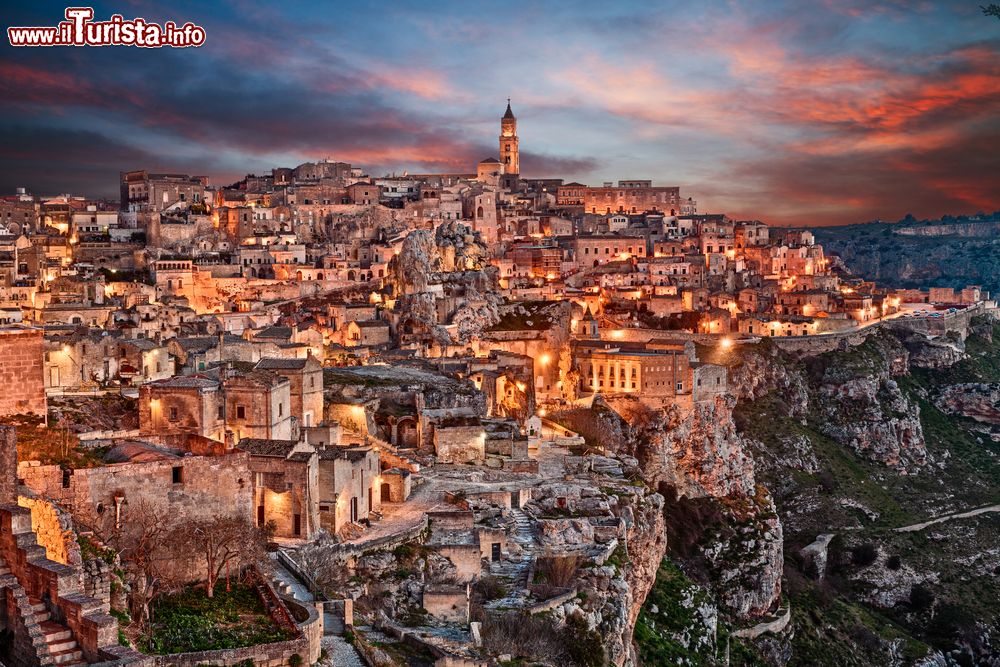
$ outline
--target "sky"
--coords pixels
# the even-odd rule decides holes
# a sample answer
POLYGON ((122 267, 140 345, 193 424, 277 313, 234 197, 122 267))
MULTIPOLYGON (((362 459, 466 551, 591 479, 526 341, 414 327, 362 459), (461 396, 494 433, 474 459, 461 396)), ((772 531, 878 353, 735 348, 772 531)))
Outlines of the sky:
MULTIPOLYGON (((144 169, 209 175, 211 184, 229 184, 244 175, 323 158, 350 162, 372 175, 441 171, 473 172, 476 161, 498 154, 499 119, 510 96, 518 121, 522 177, 561 177, 592 185, 638 177, 680 187, 683 196, 696 198, 700 210, 784 225, 843 224, 915 215, 919 218, 1000 209, 1000 20, 982 15, 979 0, 949 2, 828 0, 673 1, 417 2, 153 2, 133 0, 93 5, 97 21, 116 13, 156 21, 194 22, 206 29, 206 45, 190 49, 88 48, 12 48, 4 35, 0 49, 0 195, 22 186, 42 195, 64 193, 117 198, 119 170, 144 169)), ((66 5, 32 1, 4 11, 4 27, 57 25, 66 5)))

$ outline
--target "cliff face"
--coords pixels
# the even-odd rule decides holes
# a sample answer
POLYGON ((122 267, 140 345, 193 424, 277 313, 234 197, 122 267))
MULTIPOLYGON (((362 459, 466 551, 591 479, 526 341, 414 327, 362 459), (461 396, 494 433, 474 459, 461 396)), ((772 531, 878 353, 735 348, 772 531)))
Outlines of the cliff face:
MULTIPOLYGON (((918 405, 902 392, 897 380, 909 371, 911 351, 891 333, 879 332, 871 334, 862 345, 802 359, 797 359, 783 353, 771 342, 746 351, 732 373, 731 387, 743 402, 751 402, 766 396, 771 400, 780 400, 785 416, 803 420, 813 418, 824 435, 864 457, 902 471, 915 471, 927 463, 928 458, 918 405)), ((955 348, 941 343, 924 344, 912 339, 910 345, 921 365, 934 366, 956 353, 955 348)), ((806 470, 812 467, 807 445, 799 439, 790 439, 781 449, 799 461, 793 467, 806 470)))
POLYGON ((675 488, 680 495, 696 497, 744 497, 754 493, 755 485, 753 461, 736 431, 731 412, 736 400, 730 396, 721 396, 714 400, 696 403, 692 408, 673 406, 657 414, 640 438, 637 453, 645 478, 650 485, 656 487, 662 484, 675 488))
MULTIPOLYGON (((587 591, 587 600, 583 605, 589 616, 589 622, 600 632, 609 664, 625 667, 636 665, 633 643, 633 630, 642 605, 655 582, 657 570, 666 550, 666 543, 663 512, 663 498, 658 493, 642 496, 636 495, 626 500, 620 496, 624 505, 622 515, 628 525, 625 545, 602 567, 587 569, 581 576, 580 589, 587 591)), ((571 614, 577 610, 572 607, 565 611, 571 614)))
POLYGON ((981 224, 962 224, 902 226, 876 223, 838 227, 821 227, 814 230, 816 239, 828 252, 837 254, 857 273, 882 284, 897 287, 947 286, 960 288, 969 285, 980 285, 994 293, 1000 286, 1000 257, 997 253, 997 226, 996 222, 981 224))
POLYGON ((772 489, 785 543, 784 593, 791 609, 790 631, 785 636, 785 649, 774 653, 755 640, 755 649, 772 665, 790 654, 792 663, 823 665, 924 665, 995 664, 1000 653, 993 638, 1000 629, 1000 590, 995 575, 998 564, 996 512, 982 510, 1000 503, 1000 347, 996 342, 1000 325, 981 317, 970 324, 967 337, 947 334, 934 337, 901 328, 870 333, 861 344, 821 354, 787 353, 772 341, 741 349, 731 375, 734 392, 741 397, 734 414, 738 432, 754 458, 757 481, 772 489))
POLYGON ((731 528, 702 543, 701 557, 706 564, 705 583, 715 591, 718 602, 728 614, 740 619, 757 617, 773 609, 780 596, 783 552, 781 525, 768 490, 756 484, 754 463, 745 440, 737 433, 732 411, 737 399, 731 396, 723 396, 714 400, 695 403, 692 407, 673 406, 654 415, 638 438, 637 455, 647 483, 661 489, 669 489, 675 496, 707 499, 725 518, 724 523, 731 528))

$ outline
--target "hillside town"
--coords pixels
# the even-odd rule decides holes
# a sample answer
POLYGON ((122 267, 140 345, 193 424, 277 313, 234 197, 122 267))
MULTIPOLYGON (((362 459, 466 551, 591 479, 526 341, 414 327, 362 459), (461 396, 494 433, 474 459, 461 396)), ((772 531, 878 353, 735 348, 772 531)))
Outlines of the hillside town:
MULTIPOLYGON (((640 481, 638 457, 601 447, 601 414, 612 409, 637 421, 652 413, 709 421, 731 398, 727 353, 766 339, 784 349, 837 350, 867 330, 898 327, 933 336, 996 306, 982 288, 893 289, 856 277, 809 232, 698 210, 697 193, 639 178, 590 185, 521 173, 517 119, 509 101, 499 120, 498 152, 463 172, 370 176, 362 166, 325 159, 217 185, 200 175, 121 171, 119 202, 21 191, 0 198, 0 412, 0 588, 5 594, 0 624, 10 639, 0 661, 9 667, 99 665, 457 665, 516 664, 517 648, 502 642, 502 622, 529 617, 552 636, 549 664, 636 664, 631 631, 663 552, 663 497, 640 481), (195 584, 214 595, 236 594, 233 579, 263 605, 258 634, 243 642, 203 645, 166 633, 162 599, 195 584)), ((712 485, 766 509, 771 502, 752 482, 681 464, 674 484, 694 497, 712 485)), ((741 601, 747 636, 783 615, 780 581, 741 601)))

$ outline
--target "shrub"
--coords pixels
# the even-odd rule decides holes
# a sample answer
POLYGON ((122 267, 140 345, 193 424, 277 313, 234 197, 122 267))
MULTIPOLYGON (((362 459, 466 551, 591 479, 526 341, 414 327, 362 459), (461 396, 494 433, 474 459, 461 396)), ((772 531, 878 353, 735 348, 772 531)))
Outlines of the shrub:
POLYGON ((898 555, 894 555, 887 559, 886 566, 891 570, 898 570, 902 567, 901 561, 901 557, 898 555))
POLYGON ((878 556, 878 551, 876 546, 872 543, 866 543, 855 547, 851 550, 851 559, 853 564, 860 567, 867 567, 876 561, 878 556))
POLYGON ((567 617, 565 626, 560 634, 570 662, 579 667, 600 667, 605 664, 605 654, 601 636, 597 631, 589 629, 585 620, 579 615, 572 615, 567 617))
POLYGON ((910 605, 917 610, 923 610, 932 606, 935 600, 934 594, 925 585, 917 583, 911 587, 909 599, 910 605))
POLYGON ((290 656, 288 662, 290 667, 300 667, 303 663, 303 659, 300 654, 297 653, 290 656))
POLYGON ((554 587, 565 588, 570 586, 574 581, 580 562, 579 555, 547 555, 536 559, 536 575, 540 581, 554 587))
POLYGON ((504 598, 508 592, 506 587, 498 578, 491 576, 486 576, 481 578, 473 584, 473 594, 478 601, 485 602, 504 598))
POLYGON ((539 662, 551 664, 566 664, 563 638, 550 617, 541 615, 535 616, 521 613, 511 612, 485 617, 481 629, 483 647, 492 655, 507 654, 516 657, 525 657, 539 662))

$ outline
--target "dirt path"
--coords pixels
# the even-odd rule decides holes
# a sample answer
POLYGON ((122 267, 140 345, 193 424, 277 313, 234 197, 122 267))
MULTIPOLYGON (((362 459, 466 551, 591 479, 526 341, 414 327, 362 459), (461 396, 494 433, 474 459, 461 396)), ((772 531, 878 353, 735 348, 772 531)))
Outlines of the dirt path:
POLYGON ((1000 504, 980 508, 960 513, 956 513, 943 516, 923 522, 894 529, 895 532, 916 532, 934 524, 941 523, 955 519, 968 518, 987 513, 996 512, 1000 512, 1000 504))

